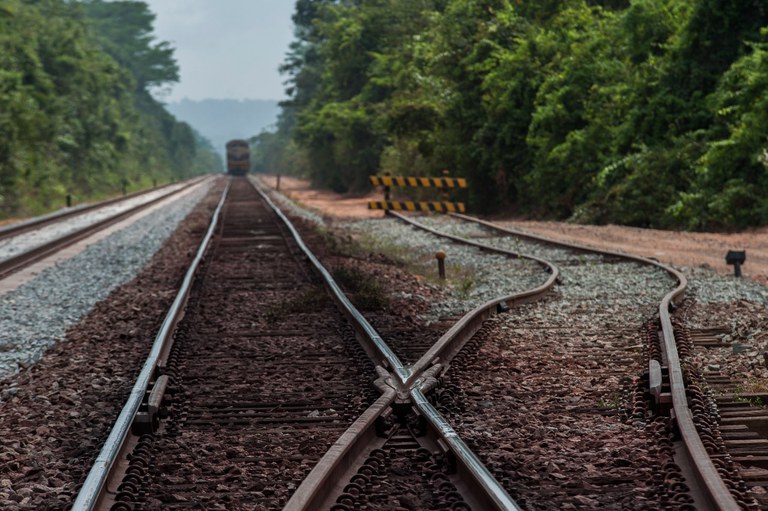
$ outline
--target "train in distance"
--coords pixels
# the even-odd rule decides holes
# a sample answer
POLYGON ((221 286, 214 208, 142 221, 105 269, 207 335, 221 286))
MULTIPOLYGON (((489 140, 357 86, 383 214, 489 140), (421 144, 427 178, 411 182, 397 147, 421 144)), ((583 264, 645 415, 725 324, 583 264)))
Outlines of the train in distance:
POLYGON ((250 169, 250 147, 247 140, 237 139, 226 142, 227 174, 235 176, 243 176, 247 174, 250 169))

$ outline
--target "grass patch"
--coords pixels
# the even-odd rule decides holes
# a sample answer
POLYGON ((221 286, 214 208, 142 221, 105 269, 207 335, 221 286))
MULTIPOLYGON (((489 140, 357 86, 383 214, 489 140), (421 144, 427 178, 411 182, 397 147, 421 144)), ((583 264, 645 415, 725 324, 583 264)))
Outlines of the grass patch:
POLYGON ((762 407, 766 406, 766 402, 762 397, 742 396, 739 394, 768 394, 768 382, 763 379, 752 379, 738 386, 735 392, 734 400, 736 401, 748 403, 753 406, 762 407))
POLYGON ((358 309, 368 311, 380 310, 386 308, 390 302, 386 292, 379 282, 357 269, 348 267, 338 267, 333 272, 333 276, 335 280, 352 294, 351 300, 358 309))

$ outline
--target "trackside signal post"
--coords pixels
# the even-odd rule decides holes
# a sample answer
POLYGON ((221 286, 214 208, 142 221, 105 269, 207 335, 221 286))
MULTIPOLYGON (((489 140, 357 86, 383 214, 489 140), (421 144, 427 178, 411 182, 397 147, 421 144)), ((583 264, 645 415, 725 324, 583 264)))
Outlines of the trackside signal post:
POLYGON ((391 176, 387 174, 383 176, 369 176, 371 183, 375 186, 383 186, 384 201, 371 201, 368 205, 369 209, 405 211, 425 211, 465 213, 465 204, 460 202, 450 202, 446 200, 448 189, 457 188, 467 188, 467 182, 465 178, 439 177, 405 177, 391 176), (419 201, 391 201, 390 194, 392 186, 438 188, 444 200, 435 202, 419 201))

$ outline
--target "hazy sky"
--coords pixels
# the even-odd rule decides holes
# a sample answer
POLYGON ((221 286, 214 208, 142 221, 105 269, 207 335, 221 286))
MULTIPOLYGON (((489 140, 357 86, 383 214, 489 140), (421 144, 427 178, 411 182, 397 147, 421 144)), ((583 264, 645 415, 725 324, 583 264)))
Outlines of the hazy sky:
POLYGON ((172 102, 186 98, 196 100, 208 98, 225 99, 284 99, 283 77, 278 73, 278 67, 283 61, 293 34, 292 17, 294 5, 293 0, 144 0, 155 15, 155 31, 158 41, 169 41, 175 49, 175 56, 180 68, 180 82, 173 86, 170 94, 161 96, 164 101, 172 102))

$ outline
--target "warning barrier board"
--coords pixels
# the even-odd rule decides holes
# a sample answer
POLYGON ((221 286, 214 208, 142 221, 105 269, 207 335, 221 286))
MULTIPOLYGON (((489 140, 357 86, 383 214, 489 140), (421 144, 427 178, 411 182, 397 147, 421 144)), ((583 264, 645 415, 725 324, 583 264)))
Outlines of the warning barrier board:
POLYGON ((417 177, 369 176, 371 183, 375 186, 425 187, 446 188, 467 188, 467 181, 463 178, 439 177, 417 177))
POLYGON ((416 211, 431 211, 444 213, 449 212, 465 213, 465 203, 443 202, 427 202, 405 201, 372 201, 368 203, 368 208, 374 210, 416 211))

